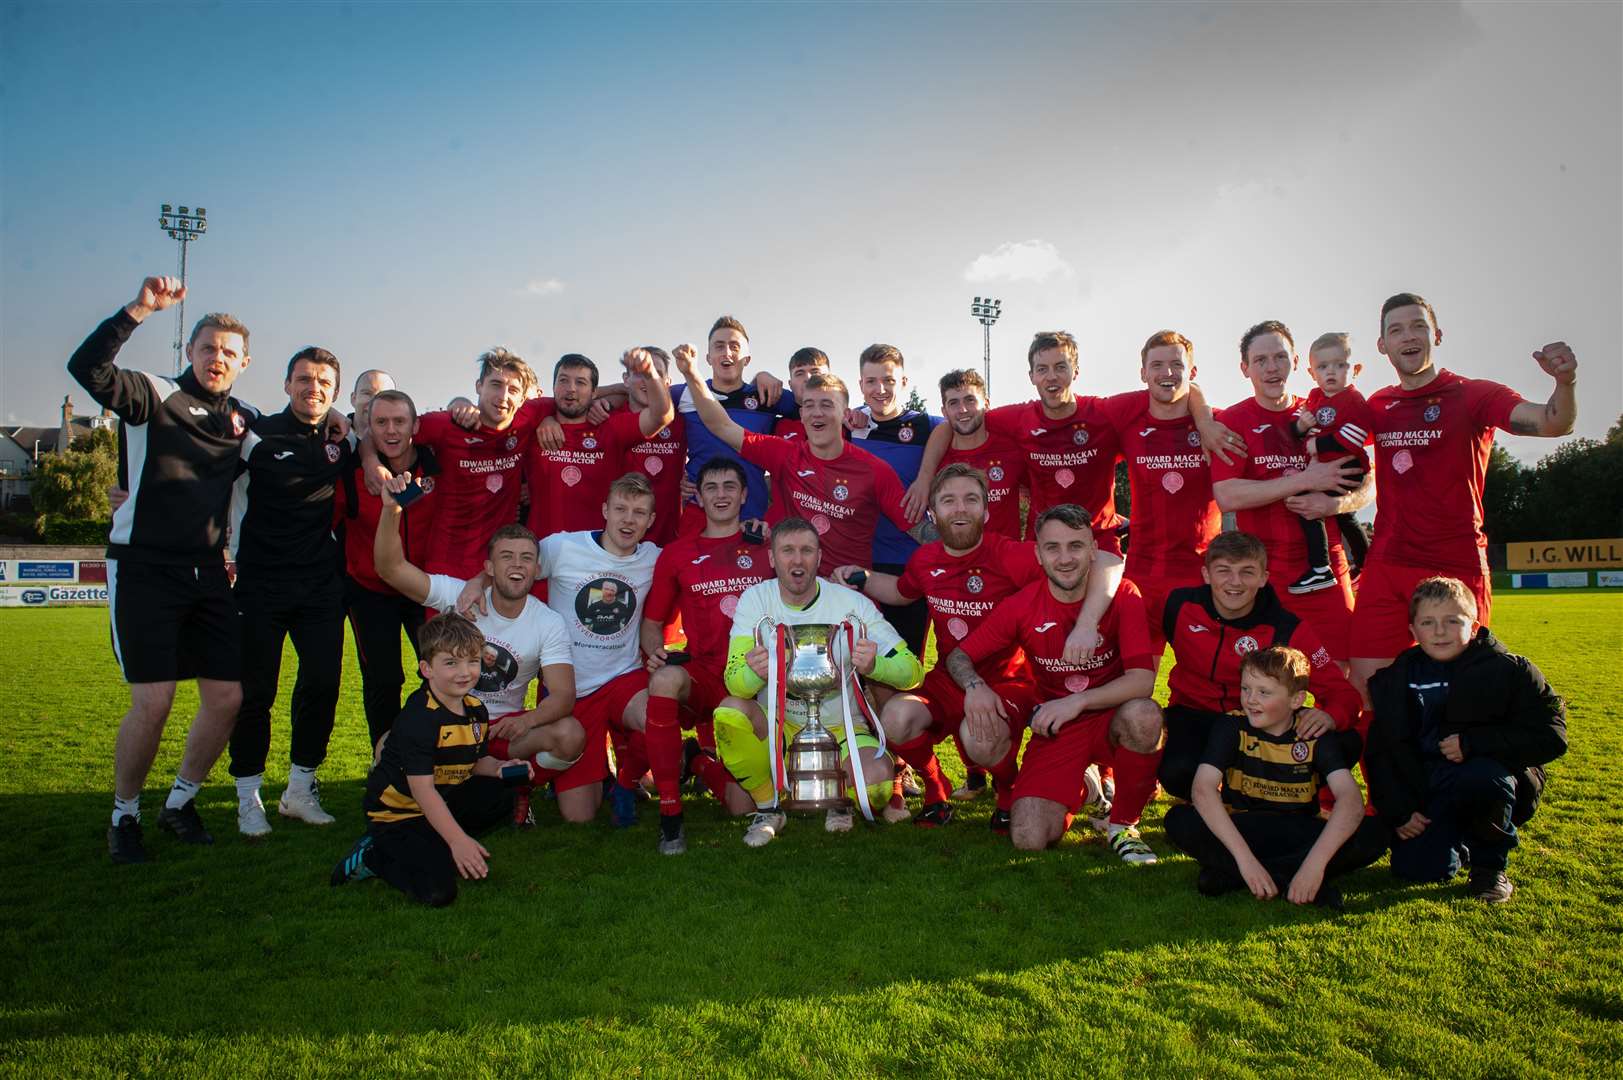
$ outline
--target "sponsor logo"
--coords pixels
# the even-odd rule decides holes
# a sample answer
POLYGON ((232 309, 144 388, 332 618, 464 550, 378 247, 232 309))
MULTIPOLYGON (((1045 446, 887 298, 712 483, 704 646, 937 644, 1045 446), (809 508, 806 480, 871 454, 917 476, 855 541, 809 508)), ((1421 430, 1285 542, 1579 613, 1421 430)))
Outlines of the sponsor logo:
POLYGON ((572 487, 578 484, 582 478, 582 474, 579 468, 572 465, 563 467, 559 475, 563 482, 568 486, 572 487))
POLYGON ((1034 632, 1039 633, 1044 633, 1058 625, 1058 623, 1051 621, 1047 621, 1033 628, 1034 632))
POLYGON ((596 438, 591 436, 588 436, 582 440, 582 447, 588 450, 596 449, 598 442, 596 438))
POLYGON ((820 513, 813 516, 811 522, 820 536, 827 534, 831 527, 831 521, 824 515, 820 513))
POLYGON ((16 581, 75 581, 75 563, 71 561, 19 561, 16 565, 16 581))
POLYGON ((740 554, 735 562, 739 569, 750 570, 753 566, 753 560, 751 556, 747 554, 740 554))
POLYGON ((330 463, 335 464, 340 460, 342 451, 340 445, 328 443, 325 447, 325 453, 330 463))
POLYGON ((49 603, 72 604, 106 604, 109 600, 108 588, 103 584, 94 585, 52 586, 47 591, 47 599, 49 603))
POLYGON ((930 577, 938 577, 946 572, 946 570, 942 568, 935 568, 930 571, 930 577))
POLYGON ((984 581, 979 575, 971 575, 966 582, 966 589, 971 593, 978 594, 984 590, 984 581))
POLYGON ((1055 482, 1059 484, 1062 488, 1068 488, 1073 484, 1075 479, 1074 474, 1070 469, 1062 468, 1056 472, 1054 476, 1055 482))
POLYGON ((796 476, 802 478, 815 475, 816 469, 811 469, 807 470, 796 470, 796 476))
POLYGON ((1090 684, 1090 680, 1089 676, 1079 673, 1068 676, 1064 681, 1064 685, 1067 690, 1073 693, 1080 693, 1086 690, 1090 684))
POLYGON ((1194 624, 1186 624, 1186 629, 1191 633, 1209 633, 1210 629, 1202 625, 1194 624))
POLYGON ((1169 493, 1174 494, 1181 490, 1185 482, 1181 473, 1170 469, 1162 474, 1161 483, 1164 489, 1169 493))
POLYGON ((481 445, 483 441, 482 437, 470 436, 464 436, 464 442, 468 445, 481 445))
POLYGON ((21 601, 26 605, 43 605, 47 602, 48 596, 47 592, 42 589, 29 589, 23 591, 20 595, 21 601))
POLYGON ((1258 650, 1259 644, 1255 638, 1249 635, 1245 635, 1236 640, 1234 647, 1234 651, 1239 655, 1244 655, 1258 650))
POLYGON ((1306 742, 1298 741, 1292 745, 1291 754, 1293 761, 1299 764, 1304 763, 1308 760, 1310 751, 1306 742))
POLYGON ((1322 667, 1331 662, 1331 658, 1326 648, 1322 646, 1311 655, 1310 660, 1311 664, 1315 667, 1322 667))
POLYGON ((1272 425, 1264 424, 1251 429, 1252 433, 1260 434, 1268 431, 1272 425))
POLYGON ((1440 405, 1434 403, 1428 406, 1423 413, 1423 418, 1425 422, 1429 423, 1437 421, 1441 414, 1440 405))
POLYGON ((499 474, 493 473, 487 476, 486 485, 488 492, 495 493, 500 491, 503 485, 503 477, 499 474))
POLYGON ((1156 428, 1152 427, 1146 428, 1138 432, 1138 436, 1142 438, 1147 437, 1155 432, 1156 428))
POLYGON ((848 499, 850 493, 847 485, 843 483, 837 483, 832 490, 832 494, 834 498, 840 501, 844 501, 848 499))
POLYGON ((1334 407, 1326 405, 1319 408, 1315 414, 1315 420, 1318 425, 1327 427, 1333 424, 1336 416, 1336 411, 1334 407))
POLYGON ((947 627, 948 631, 954 639, 961 640, 967 636, 969 632, 969 628, 966 622, 962 618, 956 617, 952 617, 948 622, 947 627))
POLYGON ((656 476, 662 472, 664 466, 662 459, 652 456, 647 456, 645 459, 645 469, 651 476, 656 476))
POLYGON ((1029 434, 1033 437, 1040 436, 1046 434, 1047 430, 1046 428, 1038 428, 1034 429, 1030 429, 1029 434))
POLYGON ((1393 468, 1400 474, 1404 474, 1414 467, 1414 460, 1409 450, 1403 449, 1394 454, 1392 461, 1393 468))
POLYGON ((1073 441, 1077 446, 1085 445, 1089 440, 1089 433, 1085 428, 1079 427, 1073 431, 1073 441))
POLYGON ((719 602, 719 610, 724 617, 731 618, 735 614, 739 601, 739 597, 735 595, 727 595, 719 602))
POLYGON ((1389 411, 1393 408, 1402 403, 1401 399, 1388 402, 1384 407, 1385 411, 1389 411))
POLYGON ((278 452, 273 454, 273 459, 278 461, 287 459, 293 456, 293 452, 292 450, 278 452))
POLYGON ((207 409, 194 406, 189 406, 188 409, 189 413, 194 416, 205 416, 209 414, 207 409))
POLYGON ((999 482, 1003 480, 1005 476, 1005 471, 1000 465, 993 465, 988 472, 989 479, 994 482, 999 482))
POLYGON ((711 557, 708 553, 692 560, 691 565, 699 565, 711 557))

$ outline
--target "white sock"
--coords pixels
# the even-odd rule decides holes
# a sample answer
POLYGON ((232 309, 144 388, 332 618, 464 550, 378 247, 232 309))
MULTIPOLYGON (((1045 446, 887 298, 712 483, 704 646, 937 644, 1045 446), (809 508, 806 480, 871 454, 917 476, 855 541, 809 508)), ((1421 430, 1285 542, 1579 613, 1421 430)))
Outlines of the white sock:
POLYGON ((1132 828, 1133 826, 1110 822, 1107 827, 1107 837, 1112 838, 1120 832, 1126 829, 1132 828))
POLYGON ((119 822, 120 818, 127 815, 135 817, 138 822, 140 818, 140 795, 126 799, 115 795, 112 817, 112 823, 115 827, 119 822))
POLYGON ((286 791, 293 794, 307 794, 311 789, 317 769, 294 765, 290 765, 289 779, 286 791))
POLYGON ((165 809, 180 809, 193 800, 200 789, 201 784, 187 780, 177 774, 176 778, 166 800, 165 809))
POLYGON ((235 783, 239 804, 248 804, 261 803, 260 793, 263 777, 261 773, 258 775, 236 778, 235 783))

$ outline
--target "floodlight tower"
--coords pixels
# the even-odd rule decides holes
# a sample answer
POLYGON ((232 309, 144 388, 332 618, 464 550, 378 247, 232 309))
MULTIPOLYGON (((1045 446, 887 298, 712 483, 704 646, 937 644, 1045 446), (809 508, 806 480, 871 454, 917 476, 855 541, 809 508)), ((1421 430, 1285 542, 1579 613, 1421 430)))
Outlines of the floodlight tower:
MULTIPOLYGON (((186 284, 188 243, 197 239, 207 230, 206 209, 199 207, 193 210, 183 205, 176 208, 168 204, 161 204, 160 227, 173 239, 179 242, 179 277, 183 290, 186 284)), ((177 377, 183 371, 183 349, 185 329, 183 297, 176 306, 177 315, 174 342, 174 372, 177 377)))
POLYGON ((1001 301, 989 297, 985 298, 977 296, 972 302, 971 313, 983 326, 983 351, 984 375, 987 386, 987 397, 990 404, 992 379, 991 372, 990 334, 992 326, 1001 315, 1001 301))

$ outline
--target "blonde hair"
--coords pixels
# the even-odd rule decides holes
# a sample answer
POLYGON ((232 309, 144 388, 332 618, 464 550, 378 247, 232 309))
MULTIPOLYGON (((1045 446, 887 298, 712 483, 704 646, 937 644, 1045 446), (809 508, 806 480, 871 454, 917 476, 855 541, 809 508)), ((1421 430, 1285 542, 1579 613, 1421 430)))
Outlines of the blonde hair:
POLYGON ((1470 614, 1473 620, 1478 616, 1478 606, 1475 596, 1461 580, 1444 576, 1432 576, 1418 583, 1410 599, 1409 608, 1409 620, 1413 623, 1421 603, 1453 601, 1470 614))
POLYGON ((481 383, 488 377, 499 372, 507 372, 518 376, 526 395, 533 388, 539 385, 538 379, 531 367, 517 355, 504 347, 497 346, 481 354, 476 360, 480 365, 480 373, 477 381, 481 383))

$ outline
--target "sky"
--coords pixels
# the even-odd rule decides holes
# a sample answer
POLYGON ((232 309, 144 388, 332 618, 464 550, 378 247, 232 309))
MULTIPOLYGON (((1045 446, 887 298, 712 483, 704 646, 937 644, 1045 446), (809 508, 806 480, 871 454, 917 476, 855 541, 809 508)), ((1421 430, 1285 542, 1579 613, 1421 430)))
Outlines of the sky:
MULTIPOLYGON (((1623 410, 1623 4, 881 5, 188 4, 92 6, 6 2, 0 15, 0 419, 55 424, 64 393, 92 412, 63 366, 74 347, 151 273, 174 273, 177 247, 157 226, 160 203, 206 206, 210 229, 190 250, 186 317, 226 310, 248 323, 254 361, 237 386, 244 400, 278 409, 286 359, 307 343, 334 350, 349 376, 382 366, 426 406, 471 390, 478 352, 502 343, 529 359, 546 381, 559 354, 583 351, 610 372, 627 346, 701 341, 717 314, 734 313, 749 328, 755 364, 778 372, 797 347, 821 346, 848 377, 867 343, 895 343, 929 402, 944 371, 981 363, 981 329, 968 310, 977 294, 1004 301, 993 335, 993 402, 1026 400, 1025 347, 1038 329, 1069 328, 1081 342, 1081 391, 1106 394, 1138 387, 1139 348, 1153 331, 1176 328, 1194 340, 1198 382, 1221 405, 1247 397, 1236 342, 1252 322, 1284 319, 1303 348, 1322 331, 1351 331, 1366 394, 1393 380, 1375 345, 1382 299, 1409 290, 1433 301, 1445 334, 1440 363, 1544 401, 1552 386, 1530 354, 1553 339, 1571 343, 1580 362, 1579 436, 1600 437, 1623 410)), ((171 371, 172 312, 141 327, 120 358, 128 366, 171 371)), ((1549 441, 1500 436, 1529 462, 1553 448, 1549 441)))

